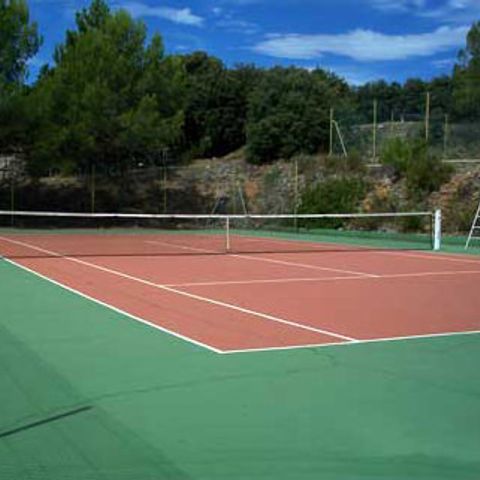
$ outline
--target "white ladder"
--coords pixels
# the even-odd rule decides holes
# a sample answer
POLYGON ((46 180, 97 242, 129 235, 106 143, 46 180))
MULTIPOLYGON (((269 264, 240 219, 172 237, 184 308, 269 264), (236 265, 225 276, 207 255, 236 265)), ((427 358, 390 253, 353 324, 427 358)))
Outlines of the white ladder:
POLYGON ((464 249, 468 249, 470 243, 473 238, 479 238, 480 240, 480 203, 479 203, 473 222, 471 227, 467 241, 464 249))

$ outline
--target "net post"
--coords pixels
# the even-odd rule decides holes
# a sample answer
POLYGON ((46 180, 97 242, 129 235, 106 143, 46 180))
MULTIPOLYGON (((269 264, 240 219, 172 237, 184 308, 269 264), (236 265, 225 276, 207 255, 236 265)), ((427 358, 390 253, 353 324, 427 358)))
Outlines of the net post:
POLYGON ((225 236, 226 234, 225 241, 225 248, 227 253, 230 252, 230 217, 228 216, 226 217, 225 230, 225 236))
POLYGON ((441 232, 442 214, 440 209, 436 209, 434 213, 434 229, 433 250, 435 251, 439 251, 441 247, 441 232))

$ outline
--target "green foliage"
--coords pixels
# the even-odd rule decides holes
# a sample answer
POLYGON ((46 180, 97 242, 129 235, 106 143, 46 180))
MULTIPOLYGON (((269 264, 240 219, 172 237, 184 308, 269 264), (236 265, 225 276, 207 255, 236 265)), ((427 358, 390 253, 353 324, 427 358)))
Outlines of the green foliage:
POLYGON ((350 174, 367 174, 367 167, 365 162, 359 151, 355 150, 351 150, 347 157, 341 156, 329 156, 324 159, 324 165, 328 174, 341 174, 345 175, 350 174))
POLYGON ((421 140, 408 141, 403 139, 396 138, 387 143, 382 153, 381 162, 385 165, 392 166, 400 177, 404 177, 410 199, 414 201, 419 201, 427 195, 439 189, 442 184, 448 181, 452 171, 450 167, 442 163, 441 159, 429 153, 427 144, 421 140))
MULTIPOLYGON (((358 110, 362 117, 364 122, 371 123, 373 118, 373 104, 376 99, 377 102, 377 122, 385 122, 390 120, 392 116, 397 119, 407 114, 412 114, 423 115, 425 108, 425 100, 427 91, 431 90, 432 86, 420 79, 410 78, 402 85, 396 82, 388 83, 383 80, 368 83, 360 87, 355 90, 358 110)), ((438 86, 434 90, 436 91, 440 90, 438 86)))
POLYGON ((221 156, 231 152, 245 145, 245 130, 247 106, 247 97, 260 72, 253 66, 239 66, 232 70, 227 70, 221 61, 202 52, 196 52, 183 57, 183 61, 188 80, 188 100, 185 113, 185 125, 184 132, 185 148, 191 156, 221 156))
POLYGON ((480 115, 480 21, 474 23, 468 33, 465 49, 461 50, 459 54, 459 64, 455 66, 454 75, 454 96, 456 104, 456 112, 457 117, 469 119, 477 119, 480 115))
MULTIPOLYGON (((13 150, 24 154, 30 174, 40 177, 52 170, 67 173, 90 170, 95 165, 97 172, 126 171, 133 165, 160 164, 165 146, 169 148, 175 158, 189 159, 199 156, 221 156, 245 146, 249 162, 257 164, 323 153, 328 149, 329 127, 329 110, 333 107, 349 153, 347 158, 329 158, 324 161, 326 175, 338 178, 324 182, 305 194, 303 201, 306 211, 347 211, 356 207, 363 191, 355 176, 366 175, 364 160, 356 151, 355 137, 362 139, 361 148, 370 149, 374 99, 378 104, 377 122, 397 121, 412 113, 417 126, 425 111, 426 92, 430 92, 432 101, 430 139, 443 147, 445 114, 449 114, 451 138, 460 127, 458 120, 480 118, 480 21, 472 25, 453 75, 438 77, 428 82, 413 78, 403 84, 378 81, 354 88, 335 75, 320 69, 284 68, 261 69, 249 64, 228 68, 218 59, 201 52, 180 56, 166 56, 161 35, 148 36, 145 23, 135 20, 124 10, 111 11, 106 0, 96 0, 76 14, 76 27, 66 32, 64 41, 55 50, 53 67, 44 66, 33 86, 25 86, 28 59, 35 55, 40 44, 36 23, 30 22, 26 0, 0 0, 0 150, 13 150)), ((418 205, 449 176, 448 168, 428 152, 424 142, 398 139, 382 144, 386 126, 378 125, 378 145, 382 147, 382 162, 392 167, 405 182, 411 204, 418 205)), ((274 203, 290 206, 283 189, 279 187, 274 203)), ((318 172, 312 167, 303 181, 318 181, 318 172)), ((408 125, 396 133, 409 135, 408 125)), ((464 154, 466 140, 459 142, 464 154)), ((282 186, 282 171, 276 184, 282 186)))
POLYGON ((146 29, 143 23, 134 21, 127 12, 120 10, 112 14, 103 0, 95 0, 90 7, 77 14, 77 30, 68 32, 65 43, 56 49, 56 66, 41 77, 30 99, 34 116, 34 124, 28 158, 30 171, 39 174, 54 166, 62 168, 69 165, 79 169, 86 169, 93 164, 104 170, 114 167, 125 168, 139 161, 145 162, 155 158, 164 146, 174 147, 179 143, 183 118, 184 86, 181 62, 165 58, 161 38, 156 34, 146 46, 146 29))
POLYGON ((0 149, 10 149, 23 143, 27 129, 28 111, 25 105, 23 96, 25 92, 23 84, 27 73, 27 61, 36 54, 41 42, 36 23, 31 23, 29 17, 29 11, 25 0, 0 0, 0 149))
POLYGON ((36 23, 30 23, 28 6, 24 0, 0 0, 0 89, 12 84, 21 84, 24 80, 26 72, 26 66, 28 59, 36 54, 40 45, 41 40, 38 34, 36 23))
POLYGON ((337 78, 322 71, 309 72, 303 69, 276 67, 264 73, 249 98, 249 107, 247 129, 247 147, 248 159, 253 163, 259 164, 281 158, 289 158, 298 153, 312 154, 325 147, 328 140, 328 108, 335 100, 335 94, 343 89, 344 83, 337 78))
MULTIPOLYGON (((309 214, 312 213, 349 213, 357 211, 360 204, 366 194, 368 187, 367 183, 360 177, 332 177, 326 180, 320 182, 312 188, 306 190, 301 199, 301 204, 299 209, 299 213, 309 214)), ((333 220, 328 222, 322 221, 323 225, 335 228, 342 226, 344 222, 341 220, 333 220)), ((308 226, 314 226, 315 222, 314 223, 308 226)))
POLYGON ((384 145, 381 156, 381 163, 394 167, 397 172, 404 175, 407 171, 408 165, 411 162, 413 153, 411 144, 402 138, 393 138, 384 145))

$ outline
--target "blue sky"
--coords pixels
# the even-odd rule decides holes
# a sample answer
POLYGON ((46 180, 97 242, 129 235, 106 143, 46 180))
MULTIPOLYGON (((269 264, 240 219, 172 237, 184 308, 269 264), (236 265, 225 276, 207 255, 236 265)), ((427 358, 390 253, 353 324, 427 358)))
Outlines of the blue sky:
MULTIPOLYGON (((480 0, 216 0, 111 0, 112 9, 125 8, 135 17, 143 20, 148 25, 149 33, 160 32, 169 53, 185 53, 197 50, 203 50, 222 59, 229 66, 239 63, 254 63, 261 66, 292 65, 313 68, 317 66, 334 71, 355 85, 378 79, 402 81, 413 76, 427 79, 445 73, 450 73, 459 49, 464 46, 466 34, 473 21, 480 20, 480 0)), ((74 12, 90 3, 85 0, 29 0, 32 19, 38 21, 44 43, 38 55, 31 63, 31 80, 42 63, 50 62, 55 44, 63 41, 65 29, 74 27, 74 12)))

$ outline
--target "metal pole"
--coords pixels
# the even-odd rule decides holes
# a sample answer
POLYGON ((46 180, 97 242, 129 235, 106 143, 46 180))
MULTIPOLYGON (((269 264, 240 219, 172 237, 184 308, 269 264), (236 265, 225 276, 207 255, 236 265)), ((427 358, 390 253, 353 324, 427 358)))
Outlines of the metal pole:
POLYGON ((329 156, 332 156, 333 154, 333 138, 334 118, 334 110, 332 107, 330 110, 330 125, 329 144, 329 156))
POLYGON ((337 122, 334 119, 333 124, 340 141, 344 157, 348 157, 348 153, 346 149, 346 148, 340 128, 337 122))
POLYGON ((239 197, 241 202, 243 212, 242 210, 242 212, 243 214, 248 215, 248 212, 244 196, 243 191, 242 185, 239 182, 237 185, 237 189, 239 197))
POLYGON ((237 214, 238 207, 237 197, 237 193, 236 189, 237 181, 236 182, 237 174, 236 170, 235 168, 231 176, 231 181, 230 188, 231 196, 233 196, 232 213, 237 214))
POLYGON ((372 157, 373 163, 376 163, 377 151, 377 112, 378 102, 376 98, 373 102, 373 159, 372 157))
POLYGON ((449 119, 448 114, 445 114, 444 133, 443 156, 445 160, 447 158, 448 138, 449 119))
POLYGON ((298 171, 298 159, 295 159, 294 166, 294 216, 295 214, 294 223, 294 228, 296 232, 298 229, 298 220, 297 216, 298 212, 298 196, 299 192, 298 171))
POLYGON ((472 239, 474 235, 475 230, 478 228, 477 222, 479 217, 480 217, 480 201, 477 209, 472 223, 470 231, 465 245, 465 249, 469 249, 468 248, 472 239))
POLYGON ((430 92, 426 92, 426 100, 425 121, 425 139, 428 144, 429 139, 429 135, 430 115, 430 92))

